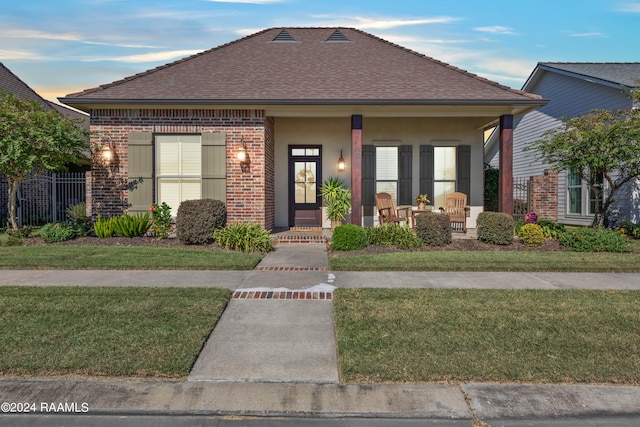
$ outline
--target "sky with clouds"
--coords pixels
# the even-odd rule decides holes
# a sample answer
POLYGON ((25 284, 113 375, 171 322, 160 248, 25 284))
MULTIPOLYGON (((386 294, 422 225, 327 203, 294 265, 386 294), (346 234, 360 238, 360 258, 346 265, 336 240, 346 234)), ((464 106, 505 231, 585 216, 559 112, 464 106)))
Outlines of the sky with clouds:
POLYGON ((4 3, 0 11, 0 62, 45 98, 52 100, 64 95, 114 81, 232 41, 269 27, 353 27, 514 88, 519 89, 538 62, 639 62, 640 0, 538 0, 534 2, 495 0, 188 0, 22 0, 4 3))

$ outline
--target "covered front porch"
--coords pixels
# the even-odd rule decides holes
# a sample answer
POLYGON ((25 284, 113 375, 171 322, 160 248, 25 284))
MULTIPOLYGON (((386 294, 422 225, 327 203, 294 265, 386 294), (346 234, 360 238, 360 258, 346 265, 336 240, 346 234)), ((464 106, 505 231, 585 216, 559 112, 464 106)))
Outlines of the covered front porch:
MULTIPOLYGON (((375 194, 383 191, 392 194, 395 206, 416 206, 415 197, 419 194, 429 194, 429 205, 435 210, 444 205, 444 195, 457 191, 466 193, 470 209, 467 226, 475 229, 477 215, 484 210, 484 129, 496 123, 503 123, 505 127, 500 142, 508 147, 511 143, 508 123, 512 121, 512 116, 499 109, 487 107, 483 109, 437 110, 421 108, 388 108, 383 113, 371 107, 362 109, 367 114, 346 114, 353 110, 309 111, 297 110, 297 114, 280 111, 265 111, 266 116, 273 115, 274 155, 274 229, 281 230, 292 227, 313 227, 330 228, 330 222, 323 213, 319 190, 323 181, 330 177, 338 177, 352 193, 352 211, 345 222, 365 226, 376 225, 378 214, 375 205, 375 194), (339 168, 339 159, 344 161, 344 169, 339 168)), ((505 149, 501 158, 500 211, 512 212, 512 199, 509 150, 505 149)))

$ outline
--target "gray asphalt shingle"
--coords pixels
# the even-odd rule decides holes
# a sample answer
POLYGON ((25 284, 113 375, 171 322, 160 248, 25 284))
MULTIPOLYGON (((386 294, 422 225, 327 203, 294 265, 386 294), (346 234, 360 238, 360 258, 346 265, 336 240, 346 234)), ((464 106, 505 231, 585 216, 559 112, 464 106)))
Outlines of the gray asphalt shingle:
POLYGON ((355 29, 349 28, 286 28, 286 34, 281 34, 283 28, 271 28, 187 58, 99 87, 68 95, 66 99, 125 100, 199 100, 212 101, 237 100, 274 102, 303 101, 312 103, 393 101, 420 102, 427 101, 438 102, 532 101, 540 97, 501 85, 355 29), (274 41, 277 37, 286 41, 274 41))

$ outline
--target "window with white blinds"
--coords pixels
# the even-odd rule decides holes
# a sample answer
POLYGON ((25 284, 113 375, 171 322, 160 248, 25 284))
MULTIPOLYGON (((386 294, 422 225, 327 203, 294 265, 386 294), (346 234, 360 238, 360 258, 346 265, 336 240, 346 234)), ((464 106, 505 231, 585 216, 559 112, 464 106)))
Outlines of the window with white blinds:
POLYGON ((388 147, 378 146, 376 149, 376 167, 375 171, 376 175, 376 193, 385 192, 391 195, 395 205, 397 205, 398 195, 398 147, 388 147))
POLYGON ((201 146, 201 135, 159 135, 155 137, 156 147, 156 187, 157 195, 156 199, 158 203, 166 202, 172 209, 174 216, 182 200, 201 199, 201 177, 202 173, 201 146))

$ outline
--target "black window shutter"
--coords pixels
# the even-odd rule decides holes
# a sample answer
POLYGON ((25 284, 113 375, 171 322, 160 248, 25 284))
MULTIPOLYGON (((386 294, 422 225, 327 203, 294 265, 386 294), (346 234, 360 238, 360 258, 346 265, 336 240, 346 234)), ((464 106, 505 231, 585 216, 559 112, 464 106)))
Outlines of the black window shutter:
POLYGON ((412 203, 412 147, 411 145, 400 145, 398 152, 398 172, 399 184, 398 205, 411 205, 412 203))
POLYGON ((470 196, 471 174, 471 145, 461 145, 457 147, 457 191, 466 194, 468 202, 469 204, 470 196))
POLYGON ((428 194, 429 199, 433 201, 434 187, 434 147, 431 145, 420 145, 420 173, 419 171, 420 180, 419 184, 420 190, 420 194, 428 194))
POLYGON ((364 216, 373 216, 373 207, 375 204, 375 167, 376 161, 375 150, 375 146, 371 145, 362 145, 362 205, 364 210, 363 213, 364 216))

